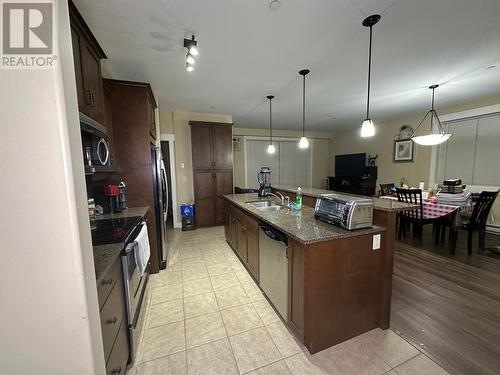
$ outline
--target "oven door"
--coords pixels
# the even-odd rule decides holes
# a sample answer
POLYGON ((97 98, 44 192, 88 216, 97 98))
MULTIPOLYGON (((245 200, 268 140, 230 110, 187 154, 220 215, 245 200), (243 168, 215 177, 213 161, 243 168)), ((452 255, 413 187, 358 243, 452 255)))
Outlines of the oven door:
MULTIPOLYGON (((125 285, 125 290, 127 310, 127 320, 129 332, 130 350, 130 363, 133 363, 138 348, 139 336, 143 330, 146 309, 143 305, 143 301, 145 297, 145 291, 149 275, 146 271, 143 276, 140 276, 136 262, 133 243, 134 239, 132 239, 125 249, 122 255, 122 263, 125 285)), ((137 232, 140 231, 141 225, 138 225, 137 232)))
POLYGON ((331 222, 336 224, 340 224, 343 218, 344 208, 346 206, 345 202, 333 199, 329 199, 321 198, 317 203, 315 211, 317 215, 331 222))

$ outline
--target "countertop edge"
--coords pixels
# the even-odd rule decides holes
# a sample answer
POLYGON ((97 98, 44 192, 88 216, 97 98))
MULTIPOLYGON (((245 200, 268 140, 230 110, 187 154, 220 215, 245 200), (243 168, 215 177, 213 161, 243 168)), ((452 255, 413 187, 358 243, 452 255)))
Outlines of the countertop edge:
MULTIPOLYGON (((384 198, 373 196, 364 196, 333 191, 334 190, 326 190, 313 188, 311 189, 318 190, 318 194, 306 191, 311 188, 306 188, 302 190, 302 195, 314 198, 316 198, 321 194, 335 193, 352 195, 355 196, 368 198, 375 199, 382 199, 384 198)), ((382 211, 397 212, 418 208, 418 205, 407 203, 401 202, 397 202, 406 207, 397 207, 391 208, 383 207, 378 205, 374 201, 374 209, 382 211)), ((291 193, 296 193, 296 189, 288 186, 282 186, 278 185, 276 186, 272 186, 272 189, 285 191, 291 193)))
MULTIPOLYGON (((231 195, 226 195, 222 197, 227 201, 235 205, 251 215, 257 219, 265 222, 281 231, 301 244, 308 245, 325 242, 338 240, 352 237, 356 237, 364 235, 375 234, 387 231, 385 227, 377 226, 375 225, 370 228, 363 229, 356 231, 349 231, 349 235, 345 236, 340 234, 338 237, 330 237, 322 239, 312 240, 304 240, 299 238, 285 229, 261 216, 250 210, 244 205, 232 199, 231 200, 231 195)), ((324 223, 326 225, 330 224, 324 223)))

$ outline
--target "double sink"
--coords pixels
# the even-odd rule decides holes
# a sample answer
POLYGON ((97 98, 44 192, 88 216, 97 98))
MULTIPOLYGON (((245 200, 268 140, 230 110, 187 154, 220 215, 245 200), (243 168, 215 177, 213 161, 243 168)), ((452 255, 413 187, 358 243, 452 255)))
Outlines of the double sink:
POLYGON ((261 211, 278 211, 286 208, 288 208, 280 204, 276 203, 272 201, 248 201, 250 202, 246 202, 246 203, 255 208, 261 211))

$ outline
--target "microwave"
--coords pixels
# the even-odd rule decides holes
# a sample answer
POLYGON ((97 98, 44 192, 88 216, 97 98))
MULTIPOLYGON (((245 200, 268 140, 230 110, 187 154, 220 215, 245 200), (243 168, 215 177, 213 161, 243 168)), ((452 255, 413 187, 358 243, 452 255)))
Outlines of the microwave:
POLYGON ((331 194, 322 194, 318 196, 315 208, 315 217, 320 220, 340 227, 348 230, 352 230, 371 227, 373 223, 373 201, 369 198, 357 197, 349 195, 333 193, 331 194))
POLYGON ((92 173, 102 167, 108 167, 112 165, 109 142, 106 127, 100 124, 83 113, 80 113, 80 120, 83 154, 85 169, 86 173, 92 173))

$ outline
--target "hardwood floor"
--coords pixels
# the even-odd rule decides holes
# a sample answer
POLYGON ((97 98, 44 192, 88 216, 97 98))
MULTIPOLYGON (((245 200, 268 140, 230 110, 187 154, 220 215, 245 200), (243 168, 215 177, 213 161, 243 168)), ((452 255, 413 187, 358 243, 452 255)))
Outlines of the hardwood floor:
MULTIPOLYGON (((446 243, 434 247, 430 228, 424 235, 424 245, 420 246, 411 238, 397 243, 395 253, 391 326, 452 374, 500 374, 500 255, 489 253, 480 254, 474 248, 474 255, 466 257, 466 236, 461 232, 455 257, 448 255, 446 243)), ((500 244, 500 237, 489 235, 487 239, 487 247, 500 244)), ((477 241, 473 244, 477 247, 477 241)))

